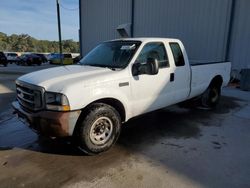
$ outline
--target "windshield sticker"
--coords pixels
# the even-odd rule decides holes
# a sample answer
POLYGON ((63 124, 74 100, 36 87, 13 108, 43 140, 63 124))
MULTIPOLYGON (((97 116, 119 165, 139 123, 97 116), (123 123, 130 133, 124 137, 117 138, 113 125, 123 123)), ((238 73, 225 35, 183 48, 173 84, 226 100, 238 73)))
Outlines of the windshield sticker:
POLYGON ((133 50, 137 47, 136 46, 135 44, 131 45, 125 45, 120 48, 122 50, 133 50))

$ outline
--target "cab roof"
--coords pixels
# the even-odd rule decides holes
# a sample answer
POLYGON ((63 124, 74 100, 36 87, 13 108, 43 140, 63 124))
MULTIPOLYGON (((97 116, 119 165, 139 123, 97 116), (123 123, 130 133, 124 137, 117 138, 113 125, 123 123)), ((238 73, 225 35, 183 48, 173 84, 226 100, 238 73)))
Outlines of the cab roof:
POLYGON ((172 38, 166 38, 150 37, 145 37, 141 38, 123 38, 112 40, 110 41, 134 41, 149 42, 157 42, 155 41, 162 42, 182 42, 178 39, 172 38))

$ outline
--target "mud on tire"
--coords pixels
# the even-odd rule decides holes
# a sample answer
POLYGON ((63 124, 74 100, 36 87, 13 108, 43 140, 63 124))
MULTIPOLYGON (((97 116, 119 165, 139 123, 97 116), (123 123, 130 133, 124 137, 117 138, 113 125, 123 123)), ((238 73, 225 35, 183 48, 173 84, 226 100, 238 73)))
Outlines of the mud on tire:
POLYGON ((121 128, 121 119, 119 114, 116 109, 109 105, 101 103, 95 103, 89 107, 87 111, 84 116, 80 118, 77 129, 75 134, 77 138, 77 143, 80 149, 86 153, 86 154, 91 155, 97 154, 105 151, 112 147, 112 146, 117 140, 119 136, 121 128))

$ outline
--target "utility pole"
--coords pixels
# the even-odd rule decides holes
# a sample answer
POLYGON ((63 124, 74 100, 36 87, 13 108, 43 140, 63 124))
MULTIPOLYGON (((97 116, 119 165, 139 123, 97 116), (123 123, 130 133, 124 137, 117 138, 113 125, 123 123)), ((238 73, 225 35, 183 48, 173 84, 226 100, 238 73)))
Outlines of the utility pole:
POLYGON ((60 57, 60 64, 63 65, 62 48, 61 32, 61 26, 60 17, 60 13, 59 0, 56 0, 57 8, 57 12, 58 26, 59 39, 59 43, 60 57))

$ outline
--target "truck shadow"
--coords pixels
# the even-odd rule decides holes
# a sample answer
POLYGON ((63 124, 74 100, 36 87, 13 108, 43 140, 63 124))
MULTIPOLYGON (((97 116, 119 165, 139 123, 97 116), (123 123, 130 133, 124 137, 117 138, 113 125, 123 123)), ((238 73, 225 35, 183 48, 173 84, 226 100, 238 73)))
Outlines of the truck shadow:
MULTIPOLYGON (((236 98, 228 97, 223 96, 219 104, 216 109, 211 110, 207 109, 202 109, 198 107, 191 104, 180 107, 174 106, 156 111, 133 119, 126 123, 123 127, 122 133, 119 140, 119 144, 124 145, 122 146, 141 150, 149 144, 151 145, 157 141, 162 138, 185 138, 183 139, 192 138, 198 138, 202 136, 201 130, 202 126, 211 126, 211 124, 208 124, 208 120, 213 116, 220 114, 227 114, 232 110, 241 106, 236 102, 240 100, 236 98)), ((220 126, 219 121, 215 121, 212 126, 220 126)))

